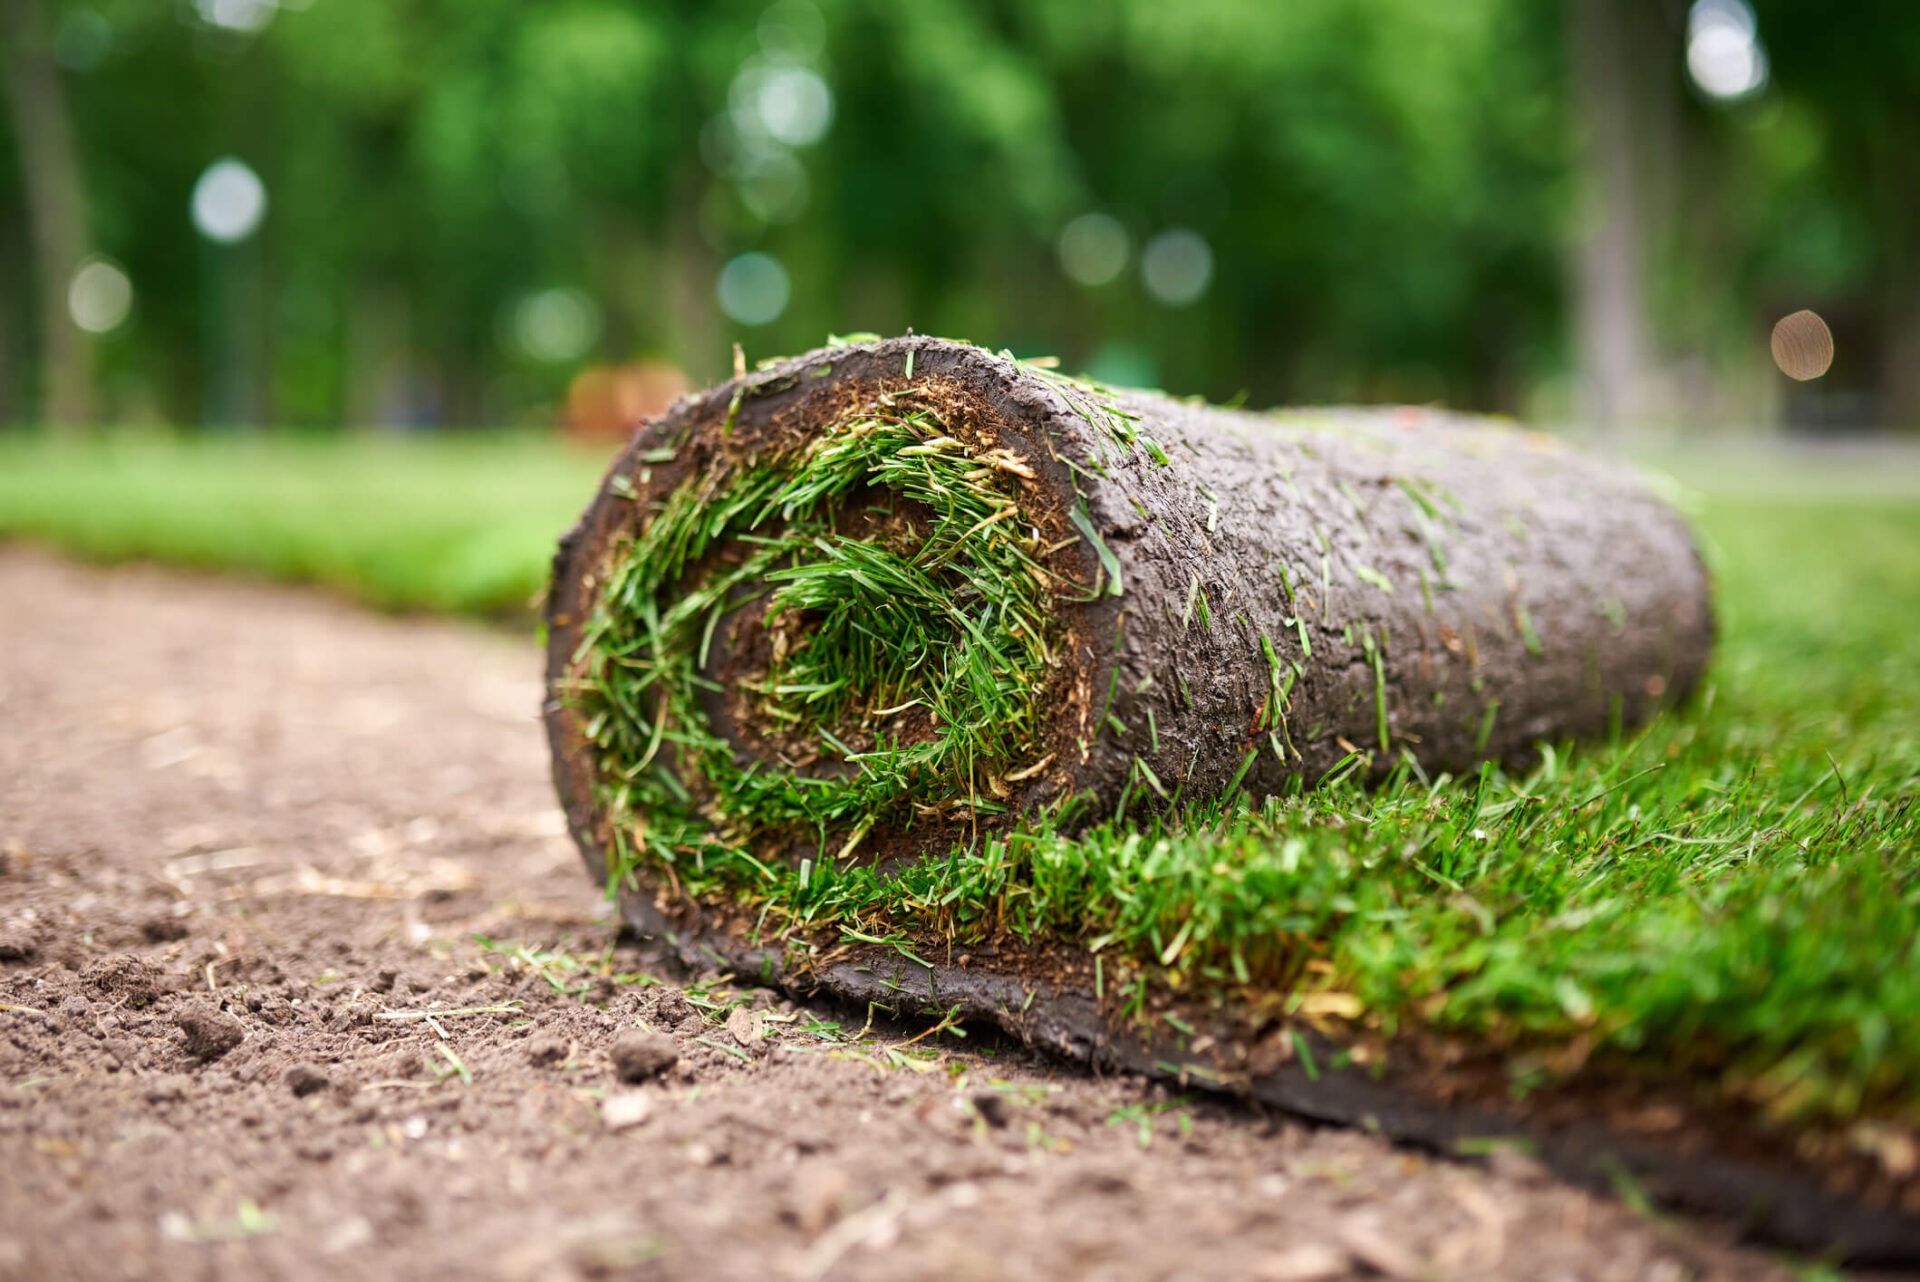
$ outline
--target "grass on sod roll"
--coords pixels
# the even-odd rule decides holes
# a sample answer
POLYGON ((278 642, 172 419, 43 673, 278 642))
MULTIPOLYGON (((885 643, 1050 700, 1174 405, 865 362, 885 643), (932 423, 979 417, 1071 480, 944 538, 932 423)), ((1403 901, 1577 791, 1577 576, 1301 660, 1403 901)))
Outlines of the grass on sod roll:
MULTIPOLYGON (((1101 827, 1078 840, 1038 834, 929 862, 892 883, 847 873, 806 878, 707 851, 711 889, 770 907, 766 924, 910 940, 1005 929, 1097 944, 1108 994, 1134 1001, 1143 980, 1189 991, 1245 983, 1395 1031, 1423 1026, 1543 1049, 1516 1062, 1543 1077, 1574 1062, 1554 1047, 1622 1053, 1804 1120, 1874 1115, 1920 1125, 1920 504, 1911 497, 1833 500, 1768 477, 1764 497, 1712 488, 1727 470, 1714 463, 1693 473, 1707 490, 1696 520, 1714 553, 1722 637, 1705 689, 1695 703, 1617 744, 1558 745, 1533 772, 1426 781, 1410 770, 1370 793, 1346 778, 1263 807, 1101 827)), ((532 594, 558 532, 590 495, 598 466, 548 442, 107 440, 68 448, 0 437, 0 529, 101 558, 133 556, 320 579, 393 607, 490 609, 532 594), (308 480, 281 479, 259 454, 297 460, 308 480), (449 583, 493 580, 496 567, 513 589, 451 591, 449 583), (451 572, 490 551, 488 573, 451 572)))
POLYGON ((142 560, 245 572, 282 581, 320 583, 383 609, 419 609, 498 616, 524 614, 545 583, 554 543, 577 515, 610 457, 569 448, 546 436, 474 433, 435 437, 362 434, 223 433, 189 437, 157 432, 119 432, 78 440, 0 431, 0 537, 24 537, 102 562, 142 560))
POLYGON ((581 648, 590 657, 579 704, 600 765, 600 799, 612 816, 618 871, 646 862, 732 869, 751 884, 772 873, 754 855, 769 832, 811 835, 824 854, 849 853, 876 822, 905 826, 918 814, 996 811, 1042 723, 1039 698, 1059 642, 1049 596, 1076 588, 1048 574, 1044 538, 1018 515, 1016 461, 973 453, 928 412, 861 412, 824 427, 782 457, 736 462, 719 458, 679 485, 614 566, 581 648), (705 668, 723 618, 762 597, 770 657, 765 671, 733 674, 754 728, 793 769, 743 768, 710 725, 702 695, 728 692, 705 668), (841 765, 842 779, 803 772, 822 758, 841 765))

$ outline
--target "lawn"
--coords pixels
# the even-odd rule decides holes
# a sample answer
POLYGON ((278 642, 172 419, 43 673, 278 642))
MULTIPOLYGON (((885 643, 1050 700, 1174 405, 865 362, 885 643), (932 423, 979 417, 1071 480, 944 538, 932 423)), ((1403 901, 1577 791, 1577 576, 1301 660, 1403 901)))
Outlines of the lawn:
MULTIPOLYGON (((1076 838, 1030 833, 928 861, 885 882, 859 870, 799 876, 716 851, 687 868, 689 887, 758 904, 770 929, 959 940, 1004 931, 1077 940, 1102 958, 1102 984, 1130 999, 1213 986, 1265 994, 1386 1035, 1421 1027, 1513 1046, 1515 1072, 1543 1079, 1596 1055, 1689 1075, 1723 1095, 1799 1121, 1875 1116, 1920 1126, 1920 499, 1859 488, 1808 494, 1777 473, 1706 468, 1696 516, 1716 563, 1723 639, 1704 690, 1690 706, 1615 744, 1551 745, 1531 773, 1428 779, 1408 767, 1371 792, 1340 778, 1300 795, 1146 821, 1104 823, 1076 838)), ((555 536, 590 496, 599 463, 530 437, 436 441, 351 437, 339 440, 125 438, 72 447, 0 437, 0 536, 17 533, 98 559, 148 558, 326 583, 384 607, 501 613, 537 592, 555 536)))
POLYGON ((149 560, 196 567, 231 569, 278 580, 321 584, 383 609, 522 616, 544 585, 554 543, 589 497, 607 459, 534 435, 417 436, 240 434, 204 437, 125 433, 78 441, 0 432, 0 537, 22 536, 98 561, 149 560))

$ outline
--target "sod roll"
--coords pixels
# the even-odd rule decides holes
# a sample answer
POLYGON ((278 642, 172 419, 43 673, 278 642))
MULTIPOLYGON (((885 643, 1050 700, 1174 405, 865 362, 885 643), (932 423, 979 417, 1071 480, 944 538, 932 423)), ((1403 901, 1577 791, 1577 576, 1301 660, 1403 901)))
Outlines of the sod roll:
POLYGON ((1407 759, 1432 774, 1525 755, 1539 742, 1629 727, 1693 687, 1709 655, 1713 629, 1707 576, 1682 518, 1625 469, 1528 431, 1420 409, 1243 413, 1147 393, 1103 390, 963 343, 906 338, 830 347, 775 364, 678 403, 635 435, 556 557, 550 597, 547 718, 563 805, 591 866, 630 885, 673 885, 712 853, 787 866, 932 855, 1037 815, 1059 823, 1246 790, 1255 799, 1353 770, 1379 776, 1407 759))

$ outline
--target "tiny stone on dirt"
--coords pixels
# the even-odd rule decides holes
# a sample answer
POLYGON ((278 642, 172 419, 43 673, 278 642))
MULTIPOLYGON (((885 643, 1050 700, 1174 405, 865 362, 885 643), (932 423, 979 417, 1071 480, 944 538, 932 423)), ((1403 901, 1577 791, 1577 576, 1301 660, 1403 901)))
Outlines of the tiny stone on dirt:
POLYGON ((637 1091, 627 1091, 608 1096, 602 1103, 601 1114, 603 1123, 609 1131, 618 1132, 636 1127, 646 1122, 652 1113, 653 1101, 647 1094, 637 1091))
POLYGON ((750 1047, 761 1038, 764 1028, 763 1019, 761 1015, 746 1008, 737 1006, 728 1014, 727 1025, 729 1033, 737 1043, 744 1047, 750 1047))

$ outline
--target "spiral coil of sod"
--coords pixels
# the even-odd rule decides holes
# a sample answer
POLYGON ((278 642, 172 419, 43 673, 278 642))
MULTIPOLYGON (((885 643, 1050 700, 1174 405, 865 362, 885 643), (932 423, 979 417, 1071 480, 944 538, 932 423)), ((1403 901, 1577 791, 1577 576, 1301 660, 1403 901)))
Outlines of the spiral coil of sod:
POLYGON ((849 858, 877 823, 903 829, 919 820, 1004 811, 1010 786, 1036 771, 1030 750, 1041 734, 1041 695, 1054 674, 1061 638, 1053 597, 1079 590, 1048 567, 1055 546, 1022 511, 1019 489, 1034 473, 1002 447, 958 437, 919 398, 884 391, 808 434, 741 456, 718 452, 676 486, 655 515, 622 549, 585 633, 578 705, 599 763, 599 796, 612 829, 616 866, 675 861, 692 850, 719 861, 773 841, 849 858))

